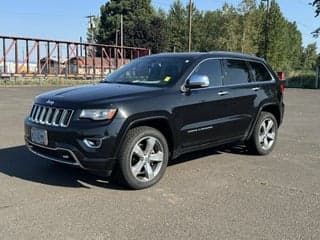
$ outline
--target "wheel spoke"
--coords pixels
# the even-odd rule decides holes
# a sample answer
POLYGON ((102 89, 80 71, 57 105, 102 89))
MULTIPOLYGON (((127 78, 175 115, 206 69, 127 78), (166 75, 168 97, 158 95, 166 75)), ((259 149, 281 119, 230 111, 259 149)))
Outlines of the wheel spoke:
POLYGON ((260 130, 260 134, 263 135, 266 133, 266 122, 264 121, 261 125, 260 130))
POLYGON ((272 133, 268 133, 267 136, 268 139, 273 140, 275 139, 275 134, 273 131, 272 133))
POLYGON ((152 137, 151 137, 147 139, 146 149, 145 150, 145 154, 149 155, 152 151, 156 142, 156 139, 152 137))
POLYGON ((133 151, 138 157, 142 158, 144 155, 144 153, 140 146, 137 144, 136 145, 133 150, 133 151))
POLYGON ((263 143, 264 141, 264 135, 259 135, 259 143, 263 143))
POLYGON ((267 148, 269 144, 268 140, 266 139, 268 138, 264 138, 264 142, 263 142, 265 147, 267 148))
POLYGON ((131 168, 134 175, 135 176, 137 176, 140 172, 141 174, 141 170, 145 163, 144 161, 140 160, 133 166, 131 167, 133 168, 131 168))
POLYGON ((150 180, 154 177, 154 173, 152 168, 150 164, 150 162, 149 164, 148 162, 144 164, 145 174, 147 179, 150 180))
POLYGON ((269 120, 266 127, 266 132, 269 132, 272 128, 274 124, 272 120, 269 120))
POLYGON ((159 151, 158 152, 154 154, 150 154, 149 160, 153 162, 162 162, 163 160, 163 152, 159 151))

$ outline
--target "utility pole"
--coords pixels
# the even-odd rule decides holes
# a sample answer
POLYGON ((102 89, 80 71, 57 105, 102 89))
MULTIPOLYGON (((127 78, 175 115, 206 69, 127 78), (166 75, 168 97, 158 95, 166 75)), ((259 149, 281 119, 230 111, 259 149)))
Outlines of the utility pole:
POLYGON ((262 1, 267 3, 266 11, 265 16, 265 31, 264 48, 264 57, 266 61, 267 59, 268 46, 269 36, 269 20, 270 4, 270 0, 262 0, 262 1))
POLYGON ((83 48, 82 44, 83 40, 82 41, 82 36, 80 36, 80 44, 81 42, 80 47, 80 56, 82 56, 82 46, 83 48))
POLYGON ((192 10, 193 8, 192 3, 193 5, 192 0, 189 0, 189 35, 188 44, 188 48, 189 52, 191 52, 191 48, 192 36, 191 37, 192 33, 192 10))
POLYGON ((123 14, 121 14, 120 25, 120 34, 121 48, 121 53, 123 49, 123 14))
POLYGON ((118 46, 118 34, 120 30, 116 29, 115 41, 115 45, 118 46))
POLYGON ((85 17, 89 19, 90 38, 89 42, 90 41, 92 44, 94 41, 94 32, 93 28, 94 30, 94 25, 93 21, 94 15, 89 15, 85 17))
POLYGON ((124 64, 123 48, 123 14, 121 14, 120 23, 120 34, 121 48, 121 52, 122 64, 124 64))

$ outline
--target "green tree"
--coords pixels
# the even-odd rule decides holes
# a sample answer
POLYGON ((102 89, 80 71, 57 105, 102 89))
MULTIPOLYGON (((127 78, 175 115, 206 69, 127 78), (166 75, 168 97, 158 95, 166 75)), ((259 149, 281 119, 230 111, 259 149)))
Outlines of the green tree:
POLYGON ((99 25, 95 39, 98 43, 116 45, 116 39, 118 39, 118 46, 120 42, 120 25, 121 13, 123 16, 123 28, 124 34, 123 41, 125 46, 129 46, 150 48, 154 52, 162 51, 166 44, 165 43, 163 36, 165 29, 165 19, 160 13, 155 11, 151 4, 151 0, 111 0, 100 7, 100 16, 99 25))
POLYGON ((150 48, 153 54, 154 53, 164 52, 168 45, 167 30, 166 14, 163 10, 159 9, 155 16, 152 19, 150 25, 149 33, 150 41, 150 48))
MULTIPOLYGON (((288 21, 284 16, 279 6, 275 0, 271 0, 271 5, 268 13, 265 5, 261 0, 259 6, 256 0, 242 0, 237 7, 231 4, 224 4, 222 8, 212 11, 199 11, 193 4, 192 15, 192 51, 213 51, 217 50, 236 51, 253 54, 267 58, 268 62, 276 69, 285 70, 308 68, 314 64, 314 55, 309 47, 303 50, 301 33, 298 29, 296 23, 288 21), (268 19, 267 29, 265 24, 268 19), (265 50, 265 43, 268 44, 265 50)), ((115 44, 116 34, 118 34, 118 41, 120 41, 120 15, 123 14, 124 26, 124 45, 150 48, 154 53, 165 51, 175 51, 180 52, 188 50, 188 21, 189 5, 183 5, 182 0, 175 0, 167 13, 162 10, 156 11, 151 4, 151 0, 111 0, 101 6, 99 20, 95 19, 97 27, 95 34, 95 39, 98 43, 115 44)))
POLYGON ((89 24, 87 32, 87 40, 88 42, 95 41, 95 37, 97 33, 97 31, 99 28, 100 20, 98 16, 93 16, 92 21, 91 19, 91 23, 89 19, 89 24))
POLYGON ((287 42, 286 47, 287 56, 286 56, 288 64, 288 70, 298 69, 301 68, 302 41, 302 36, 300 31, 299 31, 295 22, 287 22, 286 31, 287 42))
POLYGON ((314 0, 312 4, 316 9, 315 8, 315 13, 316 13, 315 17, 318 17, 320 14, 320 0, 314 0))
MULTIPOLYGON (((315 17, 318 17, 320 14, 320 0, 314 0, 312 4, 315 8, 315 17)), ((315 29, 312 33, 314 37, 319 37, 320 31, 320 27, 316 29, 315 29)))
POLYGON ((317 63, 318 58, 317 49, 316 43, 312 43, 312 44, 307 45, 307 47, 303 49, 301 63, 302 61, 303 68, 307 70, 311 70, 314 69, 317 63))
MULTIPOLYGON (((201 47, 201 43, 202 39, 201 38, 203 34, 203 13, 197 9, 195 5, 193 3, 192 16, 192 32, 191 36, 192 41, 191 48, 192 51, 200 51, 201 47)), ((187 10, 189 7, 189 5, 187 5, 187 10)))
POLYGON ((263 27, 263 14, 262 10, 257 8, 256 0, 242 0, 239 6, 238 10, 241 16, 241 52, 252 54, 257 54, 259 50, 259 42, 261 38, 261 34, 263 27))
POLYGON ((225 3, 222 8, 222 11, 220 17, 220 21, 221 23, 219 31, 222 33, 219 35, 217 40, 219 45, 219 49, 229 51, 241 51, 241 35, 242 37, 241 30, 240 17, 235 7, 232 5, 225 3))
MULTIPOLYGON (((276 69, 287 69, 287 41, 286 43, 287 37, 286 30, 287 22, 282 13, 279 6, 275 0, 272 0, 270 6, 268 17, 268 24, 267 29, 268 30, 264 29, 261 35, 262 39, 264 38, 265 31, 268 31, 267 46, 266 57, 269 63, 276 69)), ((264 41, 262 46, 260 43, 259 54, 264 53, 265 50, 264 45, 264 41)))
POLYGON ((172 5, 169 11, 167 19, 168 35, 168 45, 167 47, 168 51, 175 51, 179 52, 183 51, 187 51, 188 37, 188 14, 187 10, 182 4, 180 0, 176 0, 172 5))
POLYGON ((202 20, 200 24, 202 33, 200 37, 199 51, 206 51, 223 50, 219 43, 218 42, 218 37, 221 36, 222 32, 222 12, 219 10, 215 11, 206 11, 203 15, 203 16, 202 20))

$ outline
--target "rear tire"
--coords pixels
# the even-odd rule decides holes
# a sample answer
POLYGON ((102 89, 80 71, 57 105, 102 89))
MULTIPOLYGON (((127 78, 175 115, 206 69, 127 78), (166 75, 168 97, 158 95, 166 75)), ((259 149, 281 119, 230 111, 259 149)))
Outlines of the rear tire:
POLYGON ((168 163, 169 154, 168 145, 166 139, 161 132, 156 129, 145 126, 134 128, 129 130, 123 143, 120 151, 118 169, 116 169, 118 181, 120 184, 125 185, 133 189, 143 189, 152 186, 160 180, 164 174, 168 163))
POLYGON ((270 153, 273 149, 275 145, 277 140, 278 126, 276 119, 272 113, 268 112, 261 112, 261 113, 257 122, 255 126, 251 137, 247 143, 248 144, 246 144, 250 152, 260 155, 266 155, 270 153))

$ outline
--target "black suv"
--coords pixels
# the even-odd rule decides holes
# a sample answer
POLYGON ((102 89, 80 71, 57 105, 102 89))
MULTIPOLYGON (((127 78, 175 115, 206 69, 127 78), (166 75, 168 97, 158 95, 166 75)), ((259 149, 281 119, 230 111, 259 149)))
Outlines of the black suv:
POLYGON ((273 148, 277 139, 277 130, 282 121, 284 111, 282 83, 263 59, 254 56, 227 52, 213 52, 211 53, 171 53, 148 56, 137 59, 108 75, 101 83, 60 89, 37 96, 29 116, 25 120, 25 138, 28 148, 34 153, 54 161, 78 166, 90 170, 103 170, 115 176, 131 188, 138 189, 149 187, 159 181, 163 175, 169 160, 185 153, 224 144, 242 142, 252 151, 261 155, 268 154, 273 148))

